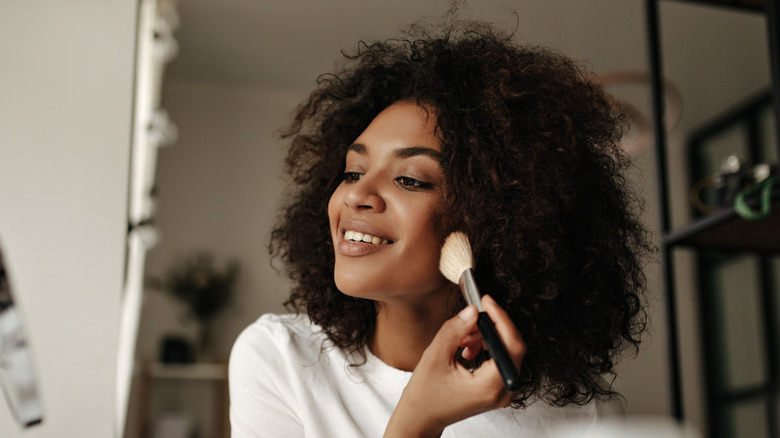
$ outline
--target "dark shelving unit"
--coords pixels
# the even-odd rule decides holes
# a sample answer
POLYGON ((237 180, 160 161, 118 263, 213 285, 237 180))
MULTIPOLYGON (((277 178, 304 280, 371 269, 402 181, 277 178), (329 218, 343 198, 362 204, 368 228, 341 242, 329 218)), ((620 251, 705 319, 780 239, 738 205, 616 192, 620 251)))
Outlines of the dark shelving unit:
MULTIPOLYGON (((685 246, 689 247, 731 251, 754 251, 770 253, 780 252, 780 194, 775 194, 770 214, 767 218, 760 221, 754 222, 743 219, 732 207, 700 219, 683 228, 670 232, 665 236, 663 246, 685 246)), ((756 205, 757 201, 747 204, 756 205)))
MULTIPOLYGON (((739 404, 757 400, 765 407, 766 437, 780 438, 780 356, 778 342, 778 292, 771 289, 778 282, 770 258, 780 254, 780 191, 776 186, 772 193, 771 214, 762 221, 745 220, 732 208, 723 208, 715 213, 696 217, 684 227, 672 229, 671 224, 666 131, 663 125, 663 59, 661 54, 659 3, 676 1, 706 5, 710 7, 729 8, 763 14, 766 20, 771 76, 771 88, 767 93, 753 98, 740 108, 727 112, 694 134, 691 147, 699 148, 701 140, 716 133, 720 128, 755 116, 751 111, 760 106, 773 109, 774 141, 780 155, 780 41, 778 26, 780 22, 779 0, 645 0, 652 99, 653 123, 661 235, 661 264, 667 316, 672 413, 679 421, 684 419, 678 318, 676 304, 674 250, 680 247, 692 249, 696 252, 703 354, 705 390, 706 436, 715 438, 736 436, 729 428, 725 413, 739 404), (723 323, 714 290, 723 289, 718 270, 735 260, 744 260, 749 257, 749 267, 755 266, 755 279, 761 286, 755 294, 759 309, 762 344, 766 355, 756 360, 765 361, 766 376, 763 383, 735 388, 722 383, 725 364, 720 363, 725 346, 719 344, 717 336, 722 335, 723 323)), ((751 152, 750 160, 762 158, 759 153, 751 152)), ((690 164, 692 178, 696 170, 696 162, 690 164)), ((747 201, 749 205, 756 206, 758 198, 747 201)), ((752 135, 748 142, 756 143, 756 136, 752 135)), ((753 125, 749 130, 753 135, 756 130, 753 125)))

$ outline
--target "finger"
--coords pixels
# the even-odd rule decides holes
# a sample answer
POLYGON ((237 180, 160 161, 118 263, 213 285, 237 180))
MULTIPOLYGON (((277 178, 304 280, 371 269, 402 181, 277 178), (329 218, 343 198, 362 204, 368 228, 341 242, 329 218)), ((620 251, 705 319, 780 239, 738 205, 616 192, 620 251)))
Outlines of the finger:
POLYGON ((482 344, 481 338, 479 340, 461 345, 463 348, 461 355, 464 359, 471 359, 475 357, 485 348, 482 344))
POLYGON ((465 308, 454 317, 445 322, 439 330, 427 350, 436 355, 446 355, 453 358, 461 345, 461 341, 469 336, 475 329, 478 313, 475 306, 471 305, 465 308))
POLYGON ((524 355, 526 350, 526 346, 519 332, 509 316, 495 301, 490 295, 483 295, 482 300, 483 307, 490 317, 494 324, 498 333, 508 352, 518 367, 520 361, 524 355))
POLYGON ((479 350, 475 350, 472 346, 467 346, 462 350, 461 355, 464 359, 469 360, 475 357, 479 352, 479 350))
POLYGON ((467 346, 479 343, 483 343, 483 338, 481 333, 477 329, 469 334, 461 340, 460 345, 464 347, 467 346))
POLYGON ((465 359, 471 359, 477 355, 481 350, 487 348, 483 345, 484 341, 481 334, 478 330, 474 330, 461 340, 460 345, 463 349, 461 356, 465 359))
POLYGON ((494 360, 491 358, 482 363, 479 368, 472 372, 474 379, 472 382, 479 390, 475 392, 482 401, 485 406, 491 406, 492 408, 505 407, 512 403, 513 393, 507 391, 502 377, 494 360))

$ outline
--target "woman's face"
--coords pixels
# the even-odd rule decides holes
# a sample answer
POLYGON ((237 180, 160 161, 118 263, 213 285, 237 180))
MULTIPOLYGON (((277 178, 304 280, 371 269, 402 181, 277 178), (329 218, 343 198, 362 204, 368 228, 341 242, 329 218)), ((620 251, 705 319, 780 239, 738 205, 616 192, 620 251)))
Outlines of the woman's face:
POLYGON ((337 287, 345 294, 382 302, 391 299, 420 299, 426 294, 438 292, 449 285, 440 273, 438 267, 441 245, 441 234, 432 220, 443 206, 443 176, 440 160, 441 147, 434 134, 435 114, 427 112, 415 103, 399 102, 382 111, 348 149, 343 182, 336 189, 330 199, 328 209, 331 232, 335 250, 335 265, 334 276, 337 287))

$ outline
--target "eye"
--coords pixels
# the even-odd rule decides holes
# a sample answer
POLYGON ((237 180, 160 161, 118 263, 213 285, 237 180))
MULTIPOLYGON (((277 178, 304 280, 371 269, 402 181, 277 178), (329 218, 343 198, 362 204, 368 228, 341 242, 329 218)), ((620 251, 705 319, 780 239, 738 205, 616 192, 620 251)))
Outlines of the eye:
POLYGON ((434 188, 434 184, 422 181, 409 177, 403 176, 395 178, 396 183, 401 187, 405 189, 412 190, 426 190, 434 188))
POLYGON ((342 181, 346 183, 353 183, 358 181, 362 176, 362 174, 357 172, 344 172, 342 176, 342 181))

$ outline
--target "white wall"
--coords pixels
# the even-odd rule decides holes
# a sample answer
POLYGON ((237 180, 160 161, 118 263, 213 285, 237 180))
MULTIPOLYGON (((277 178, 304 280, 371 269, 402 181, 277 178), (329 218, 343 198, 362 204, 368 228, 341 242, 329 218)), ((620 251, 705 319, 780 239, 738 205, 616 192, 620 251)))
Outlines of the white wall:
POLYGON ((40 379, 44 409, 44 423, 24 432, 15 425, 4 399, 0 402, 0 433, 1 437, 110 437, 113 433, 113 417, 118 310, 123 271, 133 79, 133 65, 136 10, 133 0, 102 2, 79 0, 7 0, 0 3, 0 189, 0 233, 17 300, 26 321, 40 379))
MULTIPOLYGON (((171 264, 194 251, 210 250, 220 264, 233 257, 242 264, 234 302, 214 323, 214 347, 211 357, 198 357, 199 361, 226 363, 230 349, 238 333, 262 313, 284 311, 281 304, 289 290, 289 283, 272 268, 267 245, 283 191, 282 176, 283 149, 274 134, 303 95, 291 91, 183 80, 168 77, 164 83, 162 103, 179 129, 178 143, 159 149, 156 183, 160 201, 153 221, 160 234, 158 244, 149 251, 146 266, 148 276, 161 276, 171 264)), ((176 334, 197 342, 198 326, 193 320, 183 320, 184 310, 181 304, 158 290, 145 290, 136 354, 138 370, 146 363, 158 360, 161 340, 165 335, 176 334)), ((159 398, 161 403, 187 409, 201 430, 213 430, 219 409, 187 402, 187 391, 196 391, 198 384, 184 384, 171 390, 163 385, 151 388, 151 396, 159 398), (180 390, 180 396, 170 394, 180 390)), ((136 378, 126 437, 138 437, 160 412, 143 404, 141 379, 136 378)), ((212 396, 219 395, 219 387, 213 386, 205 393, 212 396)))
MULTIPOLYGON (((214 334, 218 341, 214 359, 225 361, 237 333, 263 312, 282 310, 281 303, 289 290, 288 283, 272 269, 267 249, 270 230, 275 220, 283 189, 281 182, 283 150, 274 134, 301 98, 299 94, 277 90, 167 79, 163 91, 163 104, 179 129, 179 142, 159 150, 157 185, 159 193, 159 205, 154 221, 160 232, 160 242, 148 254, 147 271, 150 276, 162 275, 168 267, 180 257, 198 250, 212 250, 220 263, 234 257, 241 262, 241 270, 236 292, 236 301, 217 320, 214 334)), ((146 289, 137 356, 145 360, 157 358, 160 336, 169 333, 179 333, 194 337, 196 333, 195 323, 181 322, 182 306, 159 291, 146 289)))

